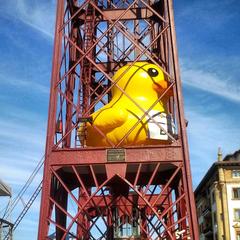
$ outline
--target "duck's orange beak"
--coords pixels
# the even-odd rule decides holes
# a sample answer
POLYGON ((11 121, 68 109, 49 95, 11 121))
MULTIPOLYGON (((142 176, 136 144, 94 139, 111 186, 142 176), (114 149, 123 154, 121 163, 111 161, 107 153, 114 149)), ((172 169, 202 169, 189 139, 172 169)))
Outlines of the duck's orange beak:
POLYGON ((167 88, 168 86, 168 82, 164 80, 163 80, 159 82, 154 82, 153 84, 153 88, 156 92, 160 92, 167 88))

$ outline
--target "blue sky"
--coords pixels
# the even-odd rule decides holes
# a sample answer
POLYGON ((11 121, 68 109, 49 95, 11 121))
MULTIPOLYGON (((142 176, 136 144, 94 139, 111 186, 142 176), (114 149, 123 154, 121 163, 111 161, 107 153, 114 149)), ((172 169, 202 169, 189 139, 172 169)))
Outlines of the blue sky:
MULTIPOLYGON (((201 0, 184 0, 175 2, 175 16, 181 72, 183 87, 186 118, 189 122, 188 128, 189 144, 194 188, 211 165, 216 160, 218 146, 222 147, 223 155, 231 153, 240 148, 240 143, 239 139, 240 133, 239 121, 240 117, 240 87, 239 83, 240 67, 240 2, 236 0, 201 0)), ((19 191, 44 153, 47 118, 53 42, 53 33, 55 17, 55 0, 9 0, 1 2, 0 13, 0 128, 0 177, 11 185, 15 194, 19 191)), ((28 239, 36 239, 39 205, 39 198, 16 232, 15 240, 28 239)), ((28 196, 41 178, 39 174, 28 196)), ((4 200, 0 199, 0 207, 4 200)))

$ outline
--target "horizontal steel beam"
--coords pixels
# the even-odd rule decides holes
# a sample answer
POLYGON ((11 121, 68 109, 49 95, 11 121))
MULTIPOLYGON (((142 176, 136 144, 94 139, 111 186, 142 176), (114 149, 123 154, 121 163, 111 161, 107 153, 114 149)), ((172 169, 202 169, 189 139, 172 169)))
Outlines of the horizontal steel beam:
MULTIPOLYGON (((133 20, 142 19, 146 19, 150 18, 153 14, 148 8, 131 8, 131 10, 127 11, 123 16, 121 19, 122 20, 133 20)), ((104 9, 103 14, 104 12, 102 21, 103 20, 110 20, 108 19, 114 20, 118 19, 125 10, 126 9, 116 9, 112 10, 112 9, 110 10, 105 10, 104 9)))
MULTIPOLYGON (((73 149, 55 150, 50 154, 49 158, 51 165, 60 165, 62 166, 78 164, 80 165, 93 164, 103 164, 108 163, 107 158, 107 149, 86 148, 84 149, 73 149)), ((163 147, 133 148, 129 148, 125 149, 125 161, 123 161, 127 163, 152 162, 182 162, 183 159, 181 146, 170 144, 172 145, 161 146, 163 147)))
MULTIPOLYGON (((130 8, 132 9, 128 11, 122 16, 121 21, 129 20, 148 19, 153 16, 153 12, 151 11, 147 8, 130 8)), ((102 10, 103 14, 97 19, 97 22, 99 18, 99 21, 109 21, 109 19, 113 21, 117 20, 126 10, 127 9, 105 9, 107 10, 102 10)), ((81 11, 81 13, 79 17, 82 23, 86 18, 86 13, 85 11, 81 11)))
MULTIPOLYGON (((86 208, 92 208, 95 206, 99 207, 103 207, 110 206, 111 205, 113 201, 113 196, 94 196, 93 198, 92 196, 92 201, 89 203, 88 203, 86 208)), ((126 206, 131 207, 129 206, 134 206, 133 201, 134 203, 135 198, 138 197, 138 199, 135 205, 139 206, 140 208, 146 206, 146 204, 142 199, 135 195, 130 195, 130 193, 127 197, 120 199, 122 200, 117 202, 119 203, 114 205, 113 203, 114 206, 122 207, 126 206)), ((151 201, 150 202, 152 203, 156 201, 155 205, 159 205, 160 204, 163 206, 169 206, 168 202, 164 200, 166 200, 166 196, 168 196, 169 195, 164 194, 159 198, 158 199, 158 194, 154 194, 152 195, 150 194, 146 194, 145 197, 146 199, 150 199, 151 197, 151 201)), ((84 198, 81 203, 81 200, 80 203, 83 204, 84 204, 85 200, 84 198)))

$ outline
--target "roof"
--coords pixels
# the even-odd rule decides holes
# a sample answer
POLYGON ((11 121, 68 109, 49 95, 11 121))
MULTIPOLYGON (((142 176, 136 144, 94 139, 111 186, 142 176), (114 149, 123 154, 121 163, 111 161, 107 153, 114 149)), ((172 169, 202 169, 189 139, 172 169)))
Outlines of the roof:
POLYGON ((223 160, 224 161, 240 161, 240 150, 236 151, 235 153, 227 155, 223 160))
POLYGON ((12 195, 11 188, 0 179, 0 196, 11 196, 12 195))
POLYGON ((214 175, 215 172, 217 171, 218 167, 235 166, 240 166, 240 150, 239 150, 232 154, 226 155, 224 159, 221 161, 214 162, 211 167, 210 167, 205 175, 202 179, 198 186, 197 187, 194 192, 195 196, 197 195, 206 184, 214 175))

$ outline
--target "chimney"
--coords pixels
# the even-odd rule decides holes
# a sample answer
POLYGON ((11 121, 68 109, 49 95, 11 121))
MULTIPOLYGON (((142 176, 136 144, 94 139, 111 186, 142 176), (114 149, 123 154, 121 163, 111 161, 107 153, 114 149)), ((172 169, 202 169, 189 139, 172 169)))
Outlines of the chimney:
POLYGON ((218 159, 217 157, 218 161, 222 161, 222 150, 220 146, 218 149, 218 159))

